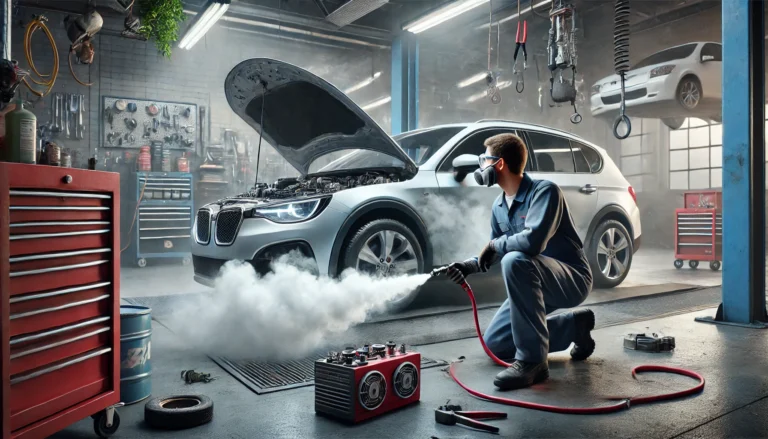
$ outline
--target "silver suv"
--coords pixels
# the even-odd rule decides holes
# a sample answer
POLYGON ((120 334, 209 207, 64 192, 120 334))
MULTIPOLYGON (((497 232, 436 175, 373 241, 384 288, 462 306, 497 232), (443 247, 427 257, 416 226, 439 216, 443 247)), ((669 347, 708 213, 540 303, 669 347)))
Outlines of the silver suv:
MULTIPOLYGON (((640 215, 633 189, 604 150, 569 133, 531 124, 494 120, 440 126, 408 132, 392 138, 342 92, 318 77, 293 65, 269 59, 253 59, 238 64, 225 79, 226 96, 232 109, 261 134, 302 176, 282 179, 272 184, 258 184, 250 192, 205 205, 197 213, 192 251, 196 281, 210 286, 226 260, 249 260, 258 272, 266 272, 272 259, 295 249, 315 261, 318 274, 335 276, 348 267, 379 274, 420 273, 469 255, 463 238, 471 238, 470 247, 477 251, 489 237, 491 204, 500 192, 499 188, 480 187, 470 175, 478 166, 478 155, 484 152, 483 140, 499 133, 516 133, 527 142, 530 157, 526 171, 535 178, 552 180, 564 191, 576 228, 585 245, 597 288, 617 287, 627 275, 641 236, 640 215)), ((393 308, 402 308, 412 301, 416 293, 392 303, 393 308)))

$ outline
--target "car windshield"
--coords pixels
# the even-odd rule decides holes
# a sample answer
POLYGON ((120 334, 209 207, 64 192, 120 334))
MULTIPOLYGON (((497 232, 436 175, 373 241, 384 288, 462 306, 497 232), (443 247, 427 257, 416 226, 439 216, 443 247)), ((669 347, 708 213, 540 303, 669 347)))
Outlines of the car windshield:
MULTIPOLYGON (((345 149, 321 156, 312 163, 309 168, 310 174, 360 169, 403 167, 404 163, 399 159, 377 151, 358 149, 345 149)), ((440 147, 452 137, 463 129, 463 127, 442 127, 438 128, 403 133, 393 138, 416 164, 420 165, 427 161, 440 147)))
POLYGON ((696 47, 696 43, 692 43, 667 49, 656 53, 644 59, 631 68, 632 70, 663 63, 685 58, 691 55, 694 51, 696 47))

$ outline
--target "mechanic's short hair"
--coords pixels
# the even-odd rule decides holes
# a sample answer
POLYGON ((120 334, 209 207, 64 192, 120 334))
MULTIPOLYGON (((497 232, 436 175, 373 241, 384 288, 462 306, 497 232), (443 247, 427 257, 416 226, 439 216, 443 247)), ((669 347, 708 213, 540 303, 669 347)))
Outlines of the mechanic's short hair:
POLYGON ((527 162, 527 149, 523 140, 517 135, 509 133, 503 133, 491 137, 485 140, 484 147, 489 148, 492 155, 502 158, 513 174, 522 174, 527 162))

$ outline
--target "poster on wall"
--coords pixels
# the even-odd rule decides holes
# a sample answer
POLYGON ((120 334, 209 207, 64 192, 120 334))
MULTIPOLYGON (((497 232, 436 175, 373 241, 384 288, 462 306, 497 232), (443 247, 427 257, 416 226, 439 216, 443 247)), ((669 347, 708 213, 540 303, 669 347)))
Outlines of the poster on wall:
POLYGON ((102 97, 101 140, 102 147, 109 148, 136 148, 156 142, 161 142, 164 149, 170 149, 186 151, 195 151, 199 141, 198 104, 108 96, 102 97))

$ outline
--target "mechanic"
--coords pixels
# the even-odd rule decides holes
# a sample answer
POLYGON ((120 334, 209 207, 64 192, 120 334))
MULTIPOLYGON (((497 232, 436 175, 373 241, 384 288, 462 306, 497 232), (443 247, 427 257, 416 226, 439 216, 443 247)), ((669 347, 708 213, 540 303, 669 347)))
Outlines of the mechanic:
POLYGON ((524 388, 547 379, 549 375, 547 353, 562 351, 576 343, 570 353, 573 360, 584 360, 594 352, 595 344, 590 332, 594 328, 595 314, 587 308, 546 317, 553 310, 578 306, 585 300, 592 287, 592 274, 561 189, 551 181, 533 179, 523 172, 527 161, 527 149, 522 139, 514 134, 501 134, 488 138, 484 143, 487 152, 479 156, 480 168, 473 174, 479 185, 490 187, 497 183, 503 191, 492 205, 491 240, 482 250, 479 257, 451 264, 447 274, 454 282, 461 283, 463 277, 488 270, 491 265, 500 261, 508 297, 497 312, 484 334, 484 340, 495 355, 508 361, 515 360, 511 366, 497 375, 493 383, 502 390, 524 388))

